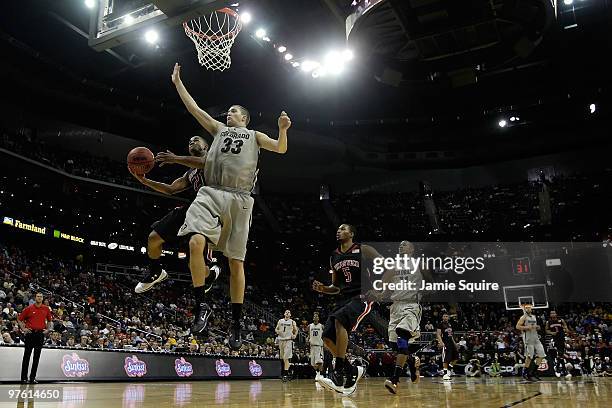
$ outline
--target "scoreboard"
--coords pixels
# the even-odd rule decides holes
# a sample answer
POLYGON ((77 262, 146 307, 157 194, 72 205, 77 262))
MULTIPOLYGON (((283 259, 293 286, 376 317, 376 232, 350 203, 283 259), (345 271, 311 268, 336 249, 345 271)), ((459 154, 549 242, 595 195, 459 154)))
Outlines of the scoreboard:
POLYGON ((523 257, 519 258, 512 258, 512 268, 514 276, 528 276, 532 274, 532 271, 529 257, 523 257))

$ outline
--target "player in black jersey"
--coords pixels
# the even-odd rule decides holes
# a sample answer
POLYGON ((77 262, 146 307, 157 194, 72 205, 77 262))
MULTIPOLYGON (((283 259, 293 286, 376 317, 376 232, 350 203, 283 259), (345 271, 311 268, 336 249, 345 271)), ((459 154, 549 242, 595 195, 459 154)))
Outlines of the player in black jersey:
POLYGON ((332 284, 327 286, 320 282, 315 280, 312 286, 315 291, 326 294, 339 296, 344 299, 340 307, 336 308, 329 316, 323 330, 323 341, 325 346, 336 359, 335 367, 332 371, 329 378, 322 378, 318 381, 324 387, 346 395, 352 394, 355 390, 357 382, 363 374, 363 367, 354 367, 346 360, 349 332, 355 330, 366 315, 371 311, 372 303, 361 299, 361 266, 362 252, 365 257, 372 258, 381 256, 371 247, 353 242, 355 228, 348 224, 343 224, 338 228, 336 236, 339 246, 330 256, 330 266, 332 274, 332 284))
POLYGON ((449 320, 449 315, 445 312, 442 317, 442 321, 437 329, 437 336, 438 346, 442 349, 443 367, 444 371, 443 380, 451 380, 451 372, 450 368, 458 358, 458 349, 453 336, 453 330, 449 320))
POLYGON ((548 321, 546 322, 545 329, 546 334, 552 336, 553 344, 553 352, 554 370, 557 376, 564 375, 568 378, 571 378, 571 373, 567 372, 566 365, 565 336, 568 331, 568 327, 566 323, 563 319, 559 318, 555 310, 551 310, 548 321))
MULTIPOLYGON (((193 187, 193 198, 204 183, 203 170, 208 150, 208 143, 200 136, 193 136, 189 141, 189 150, 190 156, 178 156, 168 151, 157 154, 155 159, 161 166, 172 163, 179 164, 190 168, 186 173, 169 184, 159 182, 148 179, 143 175, 138 175, 130 170, 133 176, 144 185, 163 194, 173 195, 193 187)), ((164 242, 176 242, 179 238, 177 234, 184 221, 188 206, 181 206, 173 209, 161 219, 152 224, 152 230, 148 237, 147 251, 150 261, 149 274, 136 285, 135 293, 142 293, 152 289, 154 285, 167 279, 167 273, 162 267, 160 259, 164 242)), ((209 252, 206 258, 210 267, 205 268, 204 276, 192 276, 197 307, 192 332, 199 333, 206 327, 207 321, 212 311, 203 301, 203 295, 210 290, 220 271, 219 267, 213 263, 212 253, 209 252), (212 272, 212 279, 206 279, 212 272)))

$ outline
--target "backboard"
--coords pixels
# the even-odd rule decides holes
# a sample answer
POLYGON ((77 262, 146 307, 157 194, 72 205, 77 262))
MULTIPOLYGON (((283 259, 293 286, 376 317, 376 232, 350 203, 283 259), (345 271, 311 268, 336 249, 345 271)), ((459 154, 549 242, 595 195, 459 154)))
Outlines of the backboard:
POLYGON ((504 299, 506 308, 506 310, 522 310, 522 305, 527 303, 531 304, 533 309, 544 309, 549 307, 547 288, 545 284, 534 284, 530 285, 503 286, 504 299))
POLYGON ((230 5, 235 2, 227 0, 96 0, 90 21, 89 40, 89 46, 98 51, 103 51, 139 38, 144 34, 145 29, 155 26, 164 26, 168 27, 179 26, 184 22, 230 5))

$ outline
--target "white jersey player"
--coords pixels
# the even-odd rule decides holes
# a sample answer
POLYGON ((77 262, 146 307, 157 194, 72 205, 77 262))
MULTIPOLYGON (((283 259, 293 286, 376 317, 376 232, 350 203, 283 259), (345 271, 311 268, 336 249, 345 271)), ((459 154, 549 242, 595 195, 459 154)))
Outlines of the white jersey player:
POLYGON ((287 131, 292 124, 286 112, 282 112, 278 120, 278 139, 273 139, 261 132, 247 129, 250 119, 249 111, 240 105, 232 105, 228 110, 225 124, 216 120, 198 106, 183 84, 180 75, 180 66, 176 63, 171 78, 180 97, 187 109, 213 138, 206 159, 204 170, 205 186, 201 187, 195 199, 187 211, 184 222, 176 235, 188 237, 190 253, 189 266, 192 276, 196 303, 194 327, 201 332, 206 326, 212 310, 204 301, 204 288, 206 272, 204 258, 207 248, 215 249, 228 257, 230 273, 230 292, 232 316, 229 332, 228 344, 232 350, 239 350, 242 345, 241 326, 245 287, 244 261, 246 254, 254 200, 251 193, 255 186, 260 149, 282 154, 287 152, 287 131))
MULTIPOLYGON (((420 294, 417 290, 394 291, 389 297, 393 302, 390 308, 390 318, 388 330, 389 341, 392 347, 396 352, 396 364, 392 376, 385 381, 385 387, 391 394, 397 394, 399 379, 405 368, 406 363, 408 363, 412 382, 418 382, 420 375, 419 369, 420 361, 418 357, 409 355, 409 343, 420 337, 420 325, 422 309, 419 303, 420 294)), ((417 266, 417 270, 396 270, 388 271, 385 275, 384 280, 389 282, 398 283, 405 281, 413 282, 419 288, 423 279, 422 273, 417 266)), ((398 254, 413 257, 415 250, 414 245, 407 241, 402 241, 399 246, 398 254)))
POLYGON ((280 357, 283 361, 283 367, 282 378, 284 382, 289 379, 289 368, 290 364, 289 360, 293 357, 293 341, 296 337, 298 333, 297 325, 294 320, 291 319, 291 312, 287 309, 284 313, 284 318, 279 320, 275 330, 278 337, 278 341, 280 352, 280 357))
POLYGON ((315 380, 317 380, 321 374, 320 373, 323 361, 323 347, 324 343, 322 338, 323 326, 319 321, 319 316, 316 312, 313 317, 313 322, 308 327, 308 338, 307 340, 310 345, 310 362, 316 372, 315 380))
POLYGON ((532 304, 525 304, 523 307, 524 313, 516 324, 516 329, 522 331, 523 339, 525 350, 525 368, 523 376, 527 381, 534 381, 539 380, 539 377, 535 374, 542 360, 546 355, 538 334, 540 327, 538 324, 536 316, 532 312, 532 304), (535 358, 535 364, 531 365, 535 358))

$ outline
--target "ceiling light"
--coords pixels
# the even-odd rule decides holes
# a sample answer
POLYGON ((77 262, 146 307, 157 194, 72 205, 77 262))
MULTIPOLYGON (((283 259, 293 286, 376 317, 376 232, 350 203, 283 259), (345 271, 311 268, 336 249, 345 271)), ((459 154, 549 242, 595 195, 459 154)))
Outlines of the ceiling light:
POLYGON ((308 72, 309 72, 320 66, 320 65, 318 62, 309 60, 307 60, 303 62, 301 66, 303 71, 308 72))
POLYGON ((157 31, 153 30, 148 30, 145 34, 145 39, 148 43, 153 44, 154 44, 158 41, 159 37, 159 35, 157 31))
POLYGON ((252 19, 252 17, 250 13, 246 12, 240 14, 240 21, 244 24, 248 24, 252 19))
POLYGON ((325 67, 330 73, 334 74, 338 74, 343 71, 344 67, 344 58, 340 53, 335 51, 331 51, 326 55, 325 60, 325 67))

